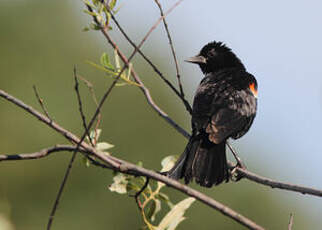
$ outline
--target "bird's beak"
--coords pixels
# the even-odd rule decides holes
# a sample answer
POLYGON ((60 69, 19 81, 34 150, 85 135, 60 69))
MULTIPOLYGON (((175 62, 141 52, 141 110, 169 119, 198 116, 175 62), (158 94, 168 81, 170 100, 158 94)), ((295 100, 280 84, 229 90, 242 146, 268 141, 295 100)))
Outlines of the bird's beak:
POLYGON ((206 58, 200 55, 196 55, 198 56, 191 57, 185 60, 187 62, 193 63, 196 64, 206 64, 206 58))

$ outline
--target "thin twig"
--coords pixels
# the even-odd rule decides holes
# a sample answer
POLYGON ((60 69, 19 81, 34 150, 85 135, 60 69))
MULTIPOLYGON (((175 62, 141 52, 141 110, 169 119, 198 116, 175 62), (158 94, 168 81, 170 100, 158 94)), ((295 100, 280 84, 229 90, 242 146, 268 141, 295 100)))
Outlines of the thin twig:
MULTIPOLYGON (((151 95, 149 90, 144 84, 138 75, 135 71, 133 67, 131 70, 131 74, 133 77, 136 83, 140 84, 140 88, 144 95, 149 105, 164 119, 171 125, 180 133, 185 137, 189 138, 190 134, 176 123, 176 122, 169 117, 168 114, 163 111, 154 101, 151 95)), ((126 64, 130 64, 128 60, 125 56, 120 50, 116 44, 111 38, 108 33, 103 32, 104 36, 106 37, 108 41, 111 45, 117 52, 122 61, 126 64)))
POLYGON ((144 184, 139 191, 135 193, 134 197, 136 198, 134 199, 138 199, 138 198, 141 194, 147 187, 149 183, 149 177, 146 177, 146 180, 144 184))
POLYGON ((241 168, 242 167, 246 168, 244 164, 239 157, 237 153, 230 143, 227 141, 226 143, 233 155, 237 162, 237 166, 238 164, 241 168))
POLYGON ((275 188, 297 192, 304 194, 308 194, 317 196, 322 197, 322 190, 320 190, 308 187, 287 183, 280 182, 272 179, 261 176, 260 176, 245 169, 240 168, 236 167, 236 172, 241 174, 244 177, 252 181, 275 188))
POLYGON ((292 230, 293 224, 293 220, 294 216, 292 212, 290 215, 290 217, 288 226, 288 230, 292 230))
MULTIPOLYGON (((173 85, 169 80, 167 80, 155 64, 139 49, 138 48, 138 52, 143 58, 153 69, 160 77, 171 89, 182 101, 185 106, 187 111, 191 114, 192 113, 192 109, 188 101, 184 98, 184 94, 181 94, 173 85)), ((123 29, 119 23, 116 18, 111 11, 107 8, 108 9, 112 19, 123 35, 132 46, 136 49, 137 49, 137 47, 135 43, 134 43, 123 29)))
MULTIPOLYGON (((52 210, 49 219, 47 227, 47 230, 50 230, 52 223, 54 217, 61 197, 63 191, 71 170, 72 166, 77 154, 77 149, 78 149, 85 138, 87 134, 84 131, 84 133, 80 139, 76 146, 76 150, 75 150, 69 163, 62 182, 58 193, 52 210)), ((125 64, 122 68, 118 75, 112 83, 101 99, 99 104, 87 128, 90 130, 98 115, 99 114, 102 107, 107 98, 108 97, 118 81, 124 71, 129 65, 130 64, 125 64)), ((132 53, 128 59, 128 62, 130 62, 137 52, 138 49, 143 45, 146 40, 161 21, 165 16, 164 17, 160 17, 147 33, 139 44, 137 48, 132 53)), ((107 28, 101 26, 99 22, 96 17, 97 16, 93 16, 93 20, 97 23, 97 26, 101 27, 101 31, 104 31, 107 35, 107 28)), ((180 0, 176 3, 166 12, 166 15, 170 13, 182 0, 180 0)), ((93 12, 93 9, 88 5, 86 5, 86 6, 90 12, 93 12)))
POLYGON ((44 102, 43 104, 43 99, 41 98, 40 97, 37 90, 35 85, 33 85, 33 90, 34 88, 35 95, 43 111, 48 118, 51 119, 47 110, 45 107, 44 102))
MULTIPOLYGON (((110 165, 114 170, 130 174, 135 171, 139 175, 144 175, 164 183, 177 189, 187 194, 192 196, 206 204, 220 211, 226 215, 234 219, 241 216, 235 213, 238 216, 232 217, 229 211, 231 209, 226 209, 226 206, 216 206, 217 202, 206 196, 204 194, 200 194, 196 191, 192 190, 188 187, 183 185, 178 182, 164 176, 158 174, 152 171, 147 170, 134 165, 111 156, 107 156, 103 153, 97 151, 86 143, 82 142, 81 147, 93 153, 97 157, 104 162, 110 165)), ((56 123, 52 121, 48 118, 16 98, 10 95, 2 90, 0 90, 0 96, 9 101, 22 108, 34 116, 47 125, 63 135, 69 140, 75 143, 80 143, 78 138, 73 134, 63 128, 56 123)), ((260 183, 274 187, 302 193, 309 194, 321 197, 322 195, 322 190, 319 190, 300 186, 287 184, 271 180, 267 178, 264 178, 245 170, 239 168, 236 170, 240 173, 243 173, 243 176, 249 179, 260 183)))
POLYGON ((198 200, 215 209, 245 226, 246 226, 252 229, 263 229, 263 228, 247 218, 236 212, 228 207, 197 191, 172 179, 160 174, 150 170, 148 170, 130 163, 122 160, 105 154, 96 150, 92 147, 84 142, 81 142, 80 139, 73 134, 66 130, 56 123, 52 121, 52 122, 46 117, 31 107, 14 97, 10 95, 2 90, 0 90, 0 96, 9 101, 22 108, 34 116, 38 119, 64 136, 69 140, 80 145, 75 147, 76 151, 80 146, 88 151, 89 151, 100 160, 109 165, 116 171, 124 173, 133 175, 134 171, 137 175, 146 176, 156 180, 164 183, 190 196, 194 197, 198 200))
MULTIPOLYGON (((0 161, 20 160, 27 160, 38 159, 46 157, 50 155, 51 153, 65 151, 74 151, 75 149, 75 147, 70 145, 54 145, 56 146, 49 147, 41 150, 37 152, 29 153, 24 153, 11 155, 3 154, 0 155, 0 161)), ((81 148, 78 150, 85 153, 89 153, 89 152, 85 150, 82 148, 81 148)))
MULTIPOLYGON (((307 194, 315 196, 322 197, 322 190, 296 185, 294 185, 277 181, 267 178, 263 177, 244 169, 237 168, 236 172, 243 174, 244 177, 252 181, 268 186, 281 189, 297 192, 304 194, 307 194)), ((26 105, 25 103, 2 90, 0 90, 0 97, 1 97, 10 102, 23 109, 56 131, 61 134, 70 141, 74 143, 79 143, 80 139, 72 133, 65 129, 36 110, 30 106, 26 105)), ((116 167, 123 161, 119 159, 112 156, 108 156, 109 162, 108 162, 111 166, 116 167)), ((90 151, 94 153, 95 149, 84 142, 82 142, 79 146, 90 151)), ((229 162, 229 167, 234 167, 233 163, 229 162)), ((187 133, 188 137, 189 137, 188 131, 184 131, 187 133)))
POLYGON ((146 177, 146 180, 144 184, 138 192, 136 192, 134 196, 133 196, 137 205, 141 212, 142 211, 144 212, 142 205, 140 201, 139 197, 141 194, 147 187, 149 183, 150 178, 148 177, 146 177))
MULTIPOLYGON (((85 83, 89 90, 93 100, 96 106, 97 108, 98 106, 98 102, 93 86, 93 84, 89 81, 80 75, 78 73, 77 77, 82 81, 85 83)), ((97 137, 97 132, 101 119, 102 114, 100 112, 97 117, 97 122, 95 126, 95 133, 97 137)))
POLYGON ((93 147, 95 146, 90 135, 89 130, 86 123, 86 118, 83 109, 82 102, 79 90, 79 86, 77 73, 76 70, 76 66, 74 66, 74 72, 75 88, 74 86, 77 96, 78 103, 79 107, 79 110, 82 121, 83 127, 85 131, 87 136, 90 143, 93 147))
MULTIPOLYGON (((93 154, 104 162, 111 165, 113 169, 121 172, 130 174, 134 172, 144 175, 150 178, 153 178, 177 189, 187 194, 195 197, 199 200, 229 216, 239 222, 248 227, 256 229, 261 229, 261 227, 255 224, 255 228, 252 224, 254 223, 244 222, 244 217, 225 206, 216 205, 215 201, 208 197, 210 199, 210 203, 208 199, 204 199, 205 194, 198 194, 198 192, 187 187, 175 181, 151 171, 139 167, 129 163, 121 160, 114 157, 107 156, 102 153, 98 152, 90 146, 80 140, 74 135, 66 130, 62 128, 57 124, 53 122, 47 117, 47 118, 31 107, 26 105, 17 99, 0 90, 0 96, 17 105, 33 115, 46 124, 62 134, 67 138, 80 146, 75 147, 76 152, 80 147, 84 148, 84 145, 88 151, 92 151, 92 155, 93 154), (232 213, 229 211, 233 211, 232 213)), ((306 191, 301 193, 307 193, 318 196, 322 196, 322 191, 316 190, 320 192, 318 193, 312 194, 311 191, 306 191)), ((245 175, 249 175, 250 171, 239 169, 237 170, 245 175)), ((185 130, 186 134, 185 136, 190 136, 185 130)), ((179 127, 176 123, 174 127, 179 127)), ((265 181, 261 183, 265 185, 265 181)), ((254 174, 255 178, 258 175, 254 174)), ((273 187, 270 183, 268 185, 273 187)), ((295 191, 297 190, 287 189, 290 190, 295 191)), ((171 126, 173 124, 170 122, 171 126)))
MULTIPOLYGON (((272 180, 268 182, 262 178, 264 177, 259 176, 247 170, 236 167, 236 172, 243 175, 247 179, 266 185, 270 186, 274 185, 275 188, 285 189, 287 190, 313 195, 321 197, 322 195, 322 190, 319 190, 311 188, 295 185, 297 187, 288 186, 289 184, 276 181, 272 180), (301 188, 303 188, 303 192, 302 192, 301 188)), ((162 110, 155 104, 148 89, 144 85, 140 78, 132 67, 131 73, 137 83, 141 85, 141 89, 145 95, 148 102, 155 111, 164 119, 186 138, 190 138, 190 134, 185 130, 181 127, 174 121, 162 110)), ((118 47, 108 34, 102 31, 104 35, 108 41, 117 52, 121 59, 125 64, 129 64, 129 63, 124 54, 120 51, 118 47)), ((229 166, 233 168, 235 166, 230 162, 228 162, 229 166)), ((229 143, 226 144, 231 147, 229 143)))
POLYGON ((47 226, 47 230, 50 230, 52 225, 52 223, 54 219, 55 214, 59 204, 60 199, 67 181, 68 178, 70 174, 72 167, 72 165, 76 157, 76 154, 79 149, 79 147, 74 150, 71 160, 70 160, 66 171, 64 175, 63 180, 61 184, 57 195, 55 200, 54 205, 50 213, 50 214, 47 226))
MULTIPOLYGON (((170 33, 168 27, 168 25, 165 18, 163 18, 163 20, 164 26, 166 31, 170 46, 175 65, 177 77, 179 87, 182 98, 184 98, 184 93, 183 89, 180 75, 178 62, 177 59, 175 50, 170 33)), ((159 8, 161 16, 163 16, 164 15, 162 7, 159 1, 160 0, 155 0, 155 1, 159 8)))

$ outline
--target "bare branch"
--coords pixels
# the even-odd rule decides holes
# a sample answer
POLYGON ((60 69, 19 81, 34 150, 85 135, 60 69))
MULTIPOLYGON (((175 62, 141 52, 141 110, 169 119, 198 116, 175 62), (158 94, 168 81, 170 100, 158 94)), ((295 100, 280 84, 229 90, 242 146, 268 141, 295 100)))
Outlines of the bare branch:
POLYGON ((119 23, 116 19, 112 12, 107 8, 108 9, 112 19, 123 35, 132 46, 136 49, 137 49, 139 54, 143 57, 143 58, 153 69, 160 77, 171 89, 182 101, 185 106, 187 111, 191 114, 192 113, 192 109, 188 101, 184 98, 184 94, 182 94, 172 85, 170 81, 165 78, 161 72, 153 62, 139 49, 138 50, 136 45, 133 41, 132 41, 123 29, 119 23))
MULTIPOLYGON (((139 175, 154 179, 163 183, 199 200, 209 206, 219 211, 245 226, 252 229, 263 229, 262 227, 226 206, 199 192, 172 179, 122 160, 112 156, 109 156, 97 150, 83 141, 96 118, 100 113, 100 109, 109 95, 123 72, 128 66, 130 61, 137 52, 141 53, 140 48, 151 33, 161 21, 165 19, 165 15, 167 14, 183 0, 176 3, 164 16, 160 5, 161 18, 154 24, 138 46, 133 45, 135 49, 128 59, 124 56, 110 37, 106 28, 101 28, 101 31, 110 43, 118 53, 124 63, 122 70, 105 93, 97 107, 97 109, 86 130, 86 121, 85 124, 85 132, 80 139, 72 133, 66 130, 50 119, 46 112, 47 117, 25 104, 21 101, 1 90, 0 91, 0 96, 20 107, 39 119, 39 120, 55 130, 77 145, 71 146, 58 145, 53 147, 47 148, 35 153, 12 155, 0 155, 0 161, 11 160, 18 160, 37 159, 48 156, 53 152, 66 151, 73 151, 73 156, 70 162, 67 170, 48 223, 47 229, 50 229, 51 224, 64 186, 76 155, 78 151, 93 155, 87 155, 93 164, 131 175, 139 175), (104 164, 101 163, 95 159, 101 160, 104 164)), ((277 188, 318 196, 322 196, 322 191, 316 189, 295 185, 280 182, 259 176, 245 169, 237 168, 236 172, 246 178, 255 182, 270 186, 273 188, 277 188)), ((154 103, 149 91, 145 86, 137 74, 136 74, 132 68, 131 73, 136 82, 138 83, 148 102, 154 110, 179 132, 188 138, 189 134, 177 124, 163 111, 154 103)), ((180 95, 183 96, 183 90, 181 85, 179 72, 177 69, 177 75, 181 92, 180 95)), ((293 215, 290 216, 289 230, 292 226, 293 222, 293 215)), ((39 102, 42 106, 42 102, 34 86, 35 92, 39 102)), ((94 21, 99 25, 98 21, 94 16, 94 21)), ((173 92, 178 92, 173 86, 172 87, 173 92)), ((176 63, 175 51, 173 51, 174 58, 176 63)), ((184 101, 184 97, 180 97, 184 101)), ((164 21, 166 29, 166 22, 164 21)), ((232 165, 231 161, 229 164, 232 165)), ((170 40, 170 35, 168 34, 170 40)))
MULTIPOLYGON (((131 74, 133 77, 136 83, 140 84, 140 88, 144 95, 149 105, 164 119, 180 133, 184 136, 188 138, 190 137, 190 134, 176 123, 176 122, 169 117, 167 113, 166 113, 159 107, 156 104, 153 99, 148 88, 147 89, 137 73, 135 71, 133 67, 131 70, 131 74)), ((120 50, 113 40, 111 38, 108 33, 103 32, 104 35, 113 48, 115 49, 123 62, 128 65, 129 61, 125 56, 120 50)))
MULTIPOLYGON (((260 176, 245 169, 237 168, 235 172, 242 174, 246 178, 252 181, 268 186, 301 193, 306 194, 322 197, 322 190, 296 185, 288 184, 289 183, 284 183, 260 176)), ((47 125, 56 131, 61 134, 70 141, 74 143, 79 143, 80 139, 70 132, 63 128, 55 122, 51 121, 51 120, 34 109, 30 106, 27 105, 18 99, 14 97, 2 90, 0 90, 0 97, 1 97, 7 100, 28 112, 29 113, 34 116, 39 120, 47 125)), ((114 167, 122 161, 114 157, 110 156, 109 160, 111 165, 114 165, 114 167)), ((95 150, 95 149, 88 145, 84 141, 79 146, 92 152, 95 150)), ((229 167, 234 167, 233 163, 229 162, 229 167)), ((188 138, 189 136, 188 132, 187 134, 188 138)))
POLYGON ((79 143, 80 146, 76 146, 74 150, 80 151, 79 150, 80 147, 89 152, 96 157, 105 163, 111 166, 113 170, 133 175, 134 174, 148 177, 164 183, 190 196, 194 197, 198 200, 215 209, 245 226, 251 229, 264 229, 252 221, 233 210, 226 206, 216 201, 202 193, 195 190, 174 180, 150 170, 145 169, 112 156, 108 156, 105 154, 96 150, 92 147, 84 142, 80 142, 79 138, 73 134, 66 130, 56 123, 52 121, 52 122, 46 117, 31 107, 25 104, 21 101, 13 97, 2 90, 0 90, 0 96, 22 108, 64 136, 69 140, 75 143, 79 143))
MULTIPOLYGON (((237 167, 235 171, 248 179, 271 187, 283 189, 291 191, 298 192, 305 194, 308 194, 321 197, 322 195, 322 190, 319 190, 311 188, 301 186, 297 185, 290 185, 290 184, 272 180, 264 177, 262 177, 247 170, 237 167)), ((172 126, 180 133, 187 138, 191 137, 189 133, 181 127, 174 121, 162 110, 155 104, 148 89, 144 85, 140 78, 132 67, 131 73, 136 82, 142 86, 140 88, 143 92, 148 102, 156 112, 172 126)), ((117 52, 123 62, 127 65, 129 64, 128 60, 119 49, 118 47, 106 31, 102 31, 103 34, 108 41, 111 45, 117 52)), ((228 162, 230 167, 235 167, 232 162, 228 162)), ((231 145, 228 143, 229 148, 234 151, 231 145)))
POLYGON ((269 186, 273 188, 277 188, 290 191, 298 192, 304 194, 308 194, 320 197, 322 197, 322 190, 314 189, 315 188, 306 187, 288 183, 285 183, 277 181, 261 176, 260 176, 245 169, 240 168, 236 168, 236 172, 241 174, 244 177, 250 180, 264 185, 269 186))
MULTIPOLYGON (((172 40, 168 27, 168 25, 165 18, 163 18, 163 20, 164 26, 166 31, 170 46, 172 54, 174 59, 177 76, 178 83, 180 90, 180 92, 183 99, 184 97, 184 93, 182 85, 181 80, 178 63, 177 59, 176 54, 172 40)), ((159 8, 161 16, 163 16, 164 15, 162 7, 159 1, 160 0, 155 0, 155 1, 159 8)))
POLYGON ((34 88, 35 95, 42 109, 46 116, 50 119, 49 113, 48 112, 44 105, 43 100, 39 95, 35 85, 33 85, 33 90, 34 88))
POLYGON ((79 90, 79 86, 77 73, 76 70, 76 66, 74 66, 74 72, 75 88, 74 86, 77 96, 78 104, 79 106, 79 110, 82 121, 83 127, 88 138, 90 142, 93 147, 95 146, 93 142, 92 143, 92 138, 90 136, 89 130, 86 123, 86 118, 84 113, 83 110, 82 102, 79 90))
MULTIPOLYGON (((75 150, 69 163, 62 182, 58 193, 52 210, 49 219, 47 227, 47 230, 50 230, 54 216, 56 211, 64 188, 70 173, 72 166, 77 154, 77 150, 87 135, 85 131, 76 146, 76 150, 75 150)), ((87 128, 89 130, 90 130, 98 115, 99 114, 102 107, 107 98, 108 97, 118 81, 124 71, 128 66, 128 64, 125 64, 117 76, 108 89, 104 94, 87 128)), ((137 51, 143 44, 160 22, 165 16, 159 18, 157 21, 151 28, 144 37, 138 46, 132 53, 128 59, 128 63, 134 57, 137 52, 137 51)), ((107 29, 106 27, 102 27, 96 17, 97 16, 93 16, 93 19, 101 29, 101 31, 106 33, 107 35, 107 29)), ((180 0, 176 3, 166 12, 166 15, 170 13, 182 0, 180 0)), ((86 6, 90 12, 93 12, 93 9, 88 5, 86 5, 86 6)), ((110 163, 114 163, 113 161, 110 163)))
MULTIPOLYGON (((29 153, 23 153, 19 154, 11 155, 4 154, 0 155, 0 161, 20 160, 25 160, 38 159, 49 156, 52 153, 64 151, 74 151, 75 149, 75 147, 74 146, 66 145, 56 145, 51 147, 43 149, 37 152, 29 153)), ((91 153, 81 148, 79 151, 86 153, 91 153)))
MULTIPOLYGON (((77 73, 77 77, 86 84, 89 90, 93 100, 96 106, 98 107, 98 103, 96 95, 94 91, 93 84, 89 81, 83 77, 78 74, 77 73)), ((96 132, 99 126, 101 119, 102 114, 100 112, 97 117, 97 122, 95 126, 95 132, 96 132)), ((97 133, 96 134, 97 136, 97 133)))

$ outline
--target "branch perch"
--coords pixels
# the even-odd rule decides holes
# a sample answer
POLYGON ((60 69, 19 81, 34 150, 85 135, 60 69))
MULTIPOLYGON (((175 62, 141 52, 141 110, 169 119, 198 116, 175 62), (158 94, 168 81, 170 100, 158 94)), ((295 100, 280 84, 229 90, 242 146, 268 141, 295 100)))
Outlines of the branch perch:
MULTIPOLYGON (((55 122, 50 120, 45 116, 26 104, 2 90, 0 90, 0 97, 4 98, 9 101, 31 114, 41 121, 61 134, 74 143, 78 143, 79 146, 74 147, 74 151, 81 151, 80 147, 86 151, 90 152, 94 156, 111 166, 113 170, 128 174, 134 175, 139 175, 151 178, 164 183, 169 186, 174 188, 188 195, 193 197, 211 207, 219 211, 223 214, 231 218, 241 224, 251 229, 263 230, 264 228, 247 218, 228 207, 218 202, 202 193, 165 176, 138 166, 128 162, 122 160, 112 156, 108 156, 102 152, 98 151, 91 146, 84 142, 80 142, 80 139, 73 134, 63 128, 55 122)), ((0 158, 2 159, 9 158, 1 155, 0 158)))

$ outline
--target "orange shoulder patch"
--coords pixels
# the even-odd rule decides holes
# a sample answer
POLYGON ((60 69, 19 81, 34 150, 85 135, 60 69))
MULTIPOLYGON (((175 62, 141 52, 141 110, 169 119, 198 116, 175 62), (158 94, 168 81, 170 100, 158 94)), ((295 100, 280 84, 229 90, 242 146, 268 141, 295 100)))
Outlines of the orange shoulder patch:
POLYGON ((249 88, 253 95, 257 98, 258 94, 257 88, 254 82, 249 84, 249 88))

